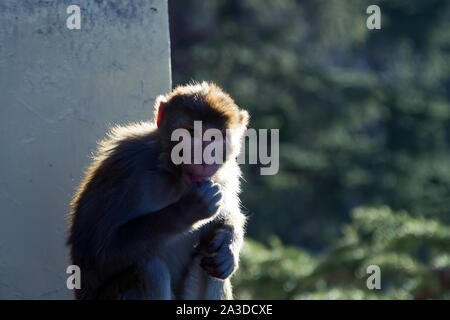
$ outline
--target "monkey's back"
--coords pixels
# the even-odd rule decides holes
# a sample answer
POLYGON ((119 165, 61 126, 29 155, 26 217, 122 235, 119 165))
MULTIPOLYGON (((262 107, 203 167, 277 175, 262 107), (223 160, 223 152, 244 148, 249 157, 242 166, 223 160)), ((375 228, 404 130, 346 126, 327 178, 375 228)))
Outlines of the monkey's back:
MULTIPOLYGON (((155 126, 149 123, 144 122, 121 126, 117 126, 112 129, 107 138, 100 142, 92 162, 88 168, 71 204, 69 235, 67 243, 70 248, 70 252, 72 263, 79 266, 82 272, 82 290, 75 290, 76 298, 92 298, 93 294, 92 290, 102 285, 106 278, 113 277, 115 273, 124 270, 114 270, 113 266, 104 267, 102 259, 102 251, 111 232, 125 217, 120 216, 122 212, 126 212, 134 208, 124 208, 128 203, 133 203, 136 196, 136 187, 134 183, 134 178, 142 169, 149 170, 156 168, 159 154, 159 144, 157 132, 155 126)), ((130 276, 134 275, 131 271, 130 276)))

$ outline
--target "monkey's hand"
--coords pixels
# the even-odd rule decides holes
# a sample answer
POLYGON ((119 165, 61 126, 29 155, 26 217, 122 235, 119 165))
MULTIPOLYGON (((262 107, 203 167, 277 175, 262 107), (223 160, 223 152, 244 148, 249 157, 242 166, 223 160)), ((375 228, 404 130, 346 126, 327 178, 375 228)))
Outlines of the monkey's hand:
POLYGON ((220 228, 207 247, 207 255, 201 259, 201 266, 206 272, 212 276, 223 280, 227 278, 237 269, 238 261, 238 253, 233 246, 233 232, 230 228, 224 227, 226 228, 220 228))
POLYGON ((218 213, 222 199, 222 194, 219 185, 210 181, 194 184, 188 192, 183 198, 181 204, 183 211, 185 211, 191 224, 201 220, 210 218, 214 216, 218 213))

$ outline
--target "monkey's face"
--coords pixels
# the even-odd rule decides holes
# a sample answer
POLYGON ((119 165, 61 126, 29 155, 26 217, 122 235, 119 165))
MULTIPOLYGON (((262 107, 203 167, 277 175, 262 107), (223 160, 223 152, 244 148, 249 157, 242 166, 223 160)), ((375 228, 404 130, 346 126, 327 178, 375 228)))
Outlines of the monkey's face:
POLYGON ((199 131, 195 131, 193 126, 184 127, 189 131, 191 138, 191 149, 190 162, 182 164, 183 172, 188 183, 204 182, 210 180, 220 168, 226 160, 226 137, 225 130, 220 130, 210 125, 204 125, 199 131), (207 135, 212 132, 216 134, 213 136, 207 135))
MULTIPOLYGON (((155 117, 163 152, 170 154, 171 162, 177 166, 181 166, 184 178, 190 183, 210 180, 228 159, 233 159, 238 156, 240 149, 240 142, 248 123, 249 117, 248 113, 237 106, 229 95, 224 92, 217 86, 211 83, 203 82, 202 83, 176 88, 167 96, 159 96, 155 104, 155 117), (177 129, 184 129, 189 131, 190 135, 186 141, 192 148, 178 148, 177 137, 173 141, 174 133, 177 129), (181 158, 177 155, 181 155, 182 161, 177 161, 181 158), (174 153, 176 159, 172 158, 174 153), (209 129, 213 129, 214 133, 209 129)), ((175 136, 185 138, 185 133, 178 131, 175 136)))

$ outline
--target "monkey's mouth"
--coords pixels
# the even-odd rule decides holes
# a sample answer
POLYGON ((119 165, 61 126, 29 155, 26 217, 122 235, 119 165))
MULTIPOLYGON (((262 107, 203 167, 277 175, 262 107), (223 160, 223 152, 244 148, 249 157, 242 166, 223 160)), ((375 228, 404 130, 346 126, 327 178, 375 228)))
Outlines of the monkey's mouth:
POLYGON ((185 180, 187 184, 202 183, 206 182, 211 180, 212 176, 202 175, 195 174, 191 173, 186 173, 182 176, 184 176, 184 180, 185 180))
POLYGON ((193 183, 201 183, 209 181, 212 178, 210 177, 204 177, 192 175, 190 177, 190 182, 193 183))
POLYGON ((184 175, 187 182, 191 184, 194 183, 200 183, 205 182, 211 180, 216 173, 219 168, 219 166, 215 164, 187 164, 184 168, 184 175))

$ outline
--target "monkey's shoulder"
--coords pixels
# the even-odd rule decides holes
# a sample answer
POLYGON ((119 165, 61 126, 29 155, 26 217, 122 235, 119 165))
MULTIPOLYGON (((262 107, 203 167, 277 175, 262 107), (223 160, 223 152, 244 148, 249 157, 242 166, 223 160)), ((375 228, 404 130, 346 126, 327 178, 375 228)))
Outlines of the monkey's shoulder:
POLYGON ((108 137, 99 143, 96 155, 96 160, 102 162, 109 167, 113 167, 116 170, 132 170, 136 168, 147 170, 156 169, 159 153, 160 155, 160 144, 158 132, 154 124, 146 122, 134 123, 124 126, 116 126, 112 128, 108 134, 108 137))

